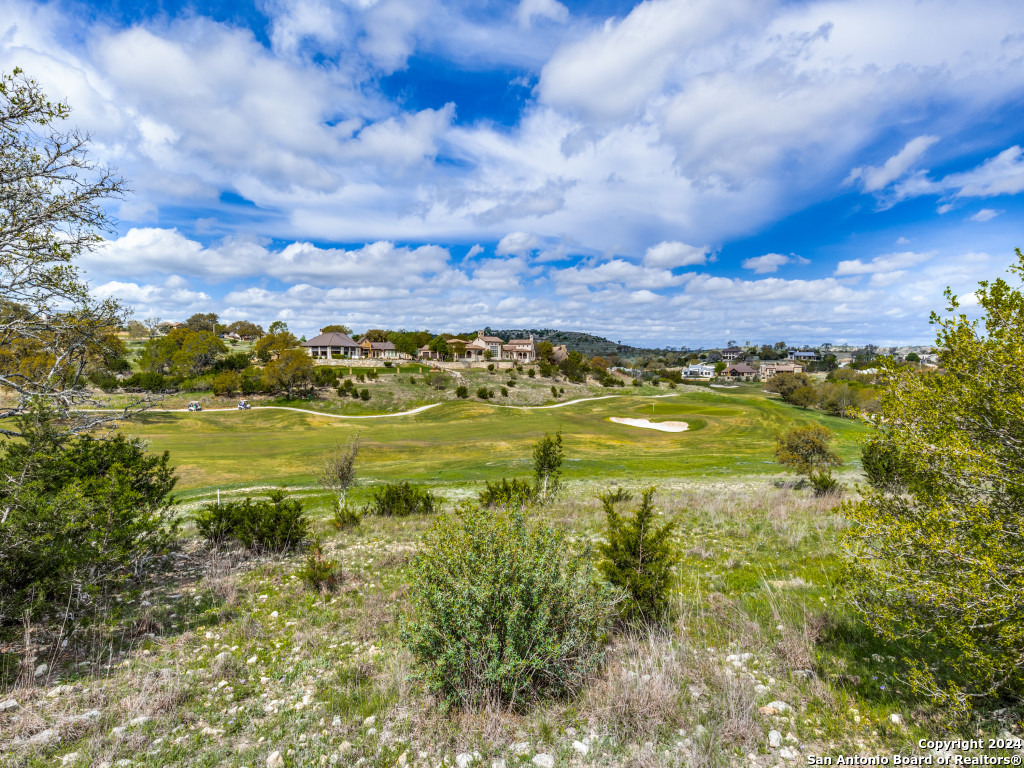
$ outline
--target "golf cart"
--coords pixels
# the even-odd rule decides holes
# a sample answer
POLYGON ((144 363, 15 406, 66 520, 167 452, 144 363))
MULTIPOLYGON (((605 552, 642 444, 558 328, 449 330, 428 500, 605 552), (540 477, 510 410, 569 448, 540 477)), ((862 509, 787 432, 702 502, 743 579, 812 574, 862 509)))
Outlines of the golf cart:
POLYGON ((244 399, 239 401, 237 405, 237 409, 242 410, 247 410, 251 407, 247 400, 244 399))
POLYGON ((197 401, 191 401, 188 406, 187 410, 191 412, 197 412, 202 410, 201 404, 197 401))

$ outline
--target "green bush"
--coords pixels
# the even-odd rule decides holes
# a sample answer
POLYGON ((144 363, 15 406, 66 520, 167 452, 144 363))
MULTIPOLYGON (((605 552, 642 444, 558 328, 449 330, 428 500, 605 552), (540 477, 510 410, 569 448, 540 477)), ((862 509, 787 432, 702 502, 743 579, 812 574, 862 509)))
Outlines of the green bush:
POLYGON ((468 391, 467 387, 463 385, 459 385, 455 391, 456 396, 461 399, 466 399, 468 396, 468 391))
POLYGON ((208 504, 196 514, 196 525, 199 532, 207 541, 218 545, 232 539, 254 551, 280 551, 298 546, 308 536, 309 526, 302 503, 296 499, 290 499, 284 490, 277 490, 270 493, 267 499, 254 500, 248 496, 242 502, 234 501, 223 504, 208 504))
POLYGON ((505 387, 501 387, 501 394, 504 398, 509 396, 509 392, 507 388, 505 387))
POLYGON ((364 388, 359 392, 359 396, 361 400, 365 401, 369 401, 371 397, 370 393, 368 389, 364 388))
POLYGON ((611 584, 624 590, 628 596, 622 615, 626 620, 655 621, 662 619, 668 612, 671 581, 671 567, 674 561, 670 537, 675 523, 670 521, 659 527, 652 501, 655 489, 650 488, 643 491, 640 505, 631 518, 623 518, 614 507, 617 501, 628 498, 628 494, 621 490, 600 496, 607 520, 606 541, 597 547, 602 559, 598 567, 611 584))
POLYGON ((568 696, 578 692, 597 671, 603 660, 603 650, 614 616, 614 592, 596 580, 588 556, 575 554, 563 535, 548 527, 528 526, 520 513, 479 509, 469 504, 441 517, 424 537, 423 548, 414 561, 410 603, 416 608, 404 627, 403 636, 417 664, 420 678, 447 706, 469 708, 489 705, 520 710, 539 698, 568 696))
POLYGON ((361 523, 361 516, 358 510, 351 508, 346 499, 344 502, 336 501, 332 520, 334 525, 339 529, 344 530, 358 527, 361 523))
POLYGON ((296 573, 305 585, 319 592, 327 592, 332 590, 342 583, 344 575, 337 561, 324 557, 322 541, 316 540, 310 544, 305 560, 296 573))
POLYGON ((491 391, 486 387, 481 386, 477 391, 477 397, 485 400, 491 397, 491 391))
POLYGON ((101 591, 118 588, 131 579, 145 576, 153 563, 175 545, 177 528, 171 494, 176 481, 167 453, 150 456, 144 445, 119 434, 104 440, 64 435, 49 413, 36 410, 16 420, 23 439, 7 439, 0 452, 0 509, 5 517, 0 538, 0 625, 21 617, 26 609, 32 614, 55 600, 74 609, 101 591))
POLYGON ((431 514, 440 510, 441 500, 425 489, 411 485, 408 481, 399 483, 389 483, 374 489, 372 499, 364 510, 364 514, 371 514, 383 516, 406 516, 416 514, 431 514))
POLYGON ((478 497, 480 504, 488 508, 517 509, 523 509, 535 503, 537 499, 536 487, 527 480, 515 478, 511 479, 503 478, 499 481, 485 483, 485 488, 478 497))
POLYGON ((313 369, 313 380, 316 385, 322 387, 329 387, 334 385, 338 377, 338 371, 330 366, 319 366, 313 369))

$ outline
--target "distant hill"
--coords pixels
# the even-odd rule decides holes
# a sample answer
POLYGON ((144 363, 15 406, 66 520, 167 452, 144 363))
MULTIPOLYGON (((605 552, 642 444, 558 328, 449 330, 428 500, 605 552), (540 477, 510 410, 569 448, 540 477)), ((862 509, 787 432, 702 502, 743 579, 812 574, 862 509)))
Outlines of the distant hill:
POLYGON ((624 357, 659 354, 665 350, 638 347, 620 344, 606 338, 583 332, 548 329, 498 329, 486 328, 484 333, 501 338, 506 341, 512 338, 527 338, 532 334, 537 341, 547 341, 557 346, 563 344, 571 351, 577 351, 589 357, 597 355, 606 356, 614 354, 624 357))

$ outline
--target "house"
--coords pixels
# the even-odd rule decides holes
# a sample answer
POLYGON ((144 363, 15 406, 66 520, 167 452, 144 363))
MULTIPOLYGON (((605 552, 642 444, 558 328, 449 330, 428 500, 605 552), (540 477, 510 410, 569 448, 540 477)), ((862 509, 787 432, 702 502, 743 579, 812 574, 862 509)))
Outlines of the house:
POLYGON ((771 361, 769 362, 765 361, 760 368, 761 379, 766 380, 771 378, 778 373, 804 373, 804 366, 798 363, 771 361))
POLYGON ((729 366, 722 371, 721 376, 734 380, 741 380, 746 381, 750 380, 756 375, 756 371, 748 365, 741 362, 729 366))
POLYGON ((743 355, 743 349, 736 347, 729 347, 722 350, 721 355, 722 359, 726 361, 735 361, 743 355))
POLYGON ((809 362, 817 361, 819 358, 817 351, 811 350, 789 350, 787 356, 790 361, 809 362))
POLYGON ((533 362, 536 358, 536 347, 532 334, 528 339, 511 339, 508 344, 502 345, 502 359, 512 360, 518 362, 533 362))
POLYGON ((374 342, 364 339, 358 343, 362 350, 364 357, 374 359, 394 360, 406 358, 405 354, 397 351, 394 344, 390 341, 382 342, 374 342))
POLYGON ((682 370, 680 375, 684 378, 691 378, 710 379, 715 377, 715 366, 702 363, 695 364, 691 364, 682 370))
POLYGON ((364 356, 362 348, 345 333, 323 333, 300 344, 300 346, 308 349, 311 357, 322 359, 330 359, 335 357, 360 358, 364 356))

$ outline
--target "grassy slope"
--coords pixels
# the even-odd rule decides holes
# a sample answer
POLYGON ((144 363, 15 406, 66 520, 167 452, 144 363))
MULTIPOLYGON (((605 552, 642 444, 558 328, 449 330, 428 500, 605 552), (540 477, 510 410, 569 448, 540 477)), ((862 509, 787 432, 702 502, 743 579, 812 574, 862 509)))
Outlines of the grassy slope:
POLYGON ((688 391, 670 398, 656 399, 629 394, 611 399, 540 410, 501 408, 475 401, 451 401, 414 416, 350 421, 284 411, 144 415, 125 429, 150 441, 153 450, 169 450, 181 476, 181 489, 274 483, 306 484, 312 481, 312 470, 327 450, 357 434, 361 441, 360 476, 368 480, 405 479, 443 483, 459 483, 530 473, 530 446, 546 432, 563 431, 566 448, 565 474, 568 479, 600 476, 604 478, 726 477, 741 474, 777 473, 780 469, 771 460, 774 433, 791 426, 817 420, 838 433, 840 451, 849 462, 856 457, 856 439, 864 427, 849 421, 791 407, 747 389, 740 391, 688 391), (610 416, 687 421, 692 429, 683 433, 666 433, 611 423, 610 416))

